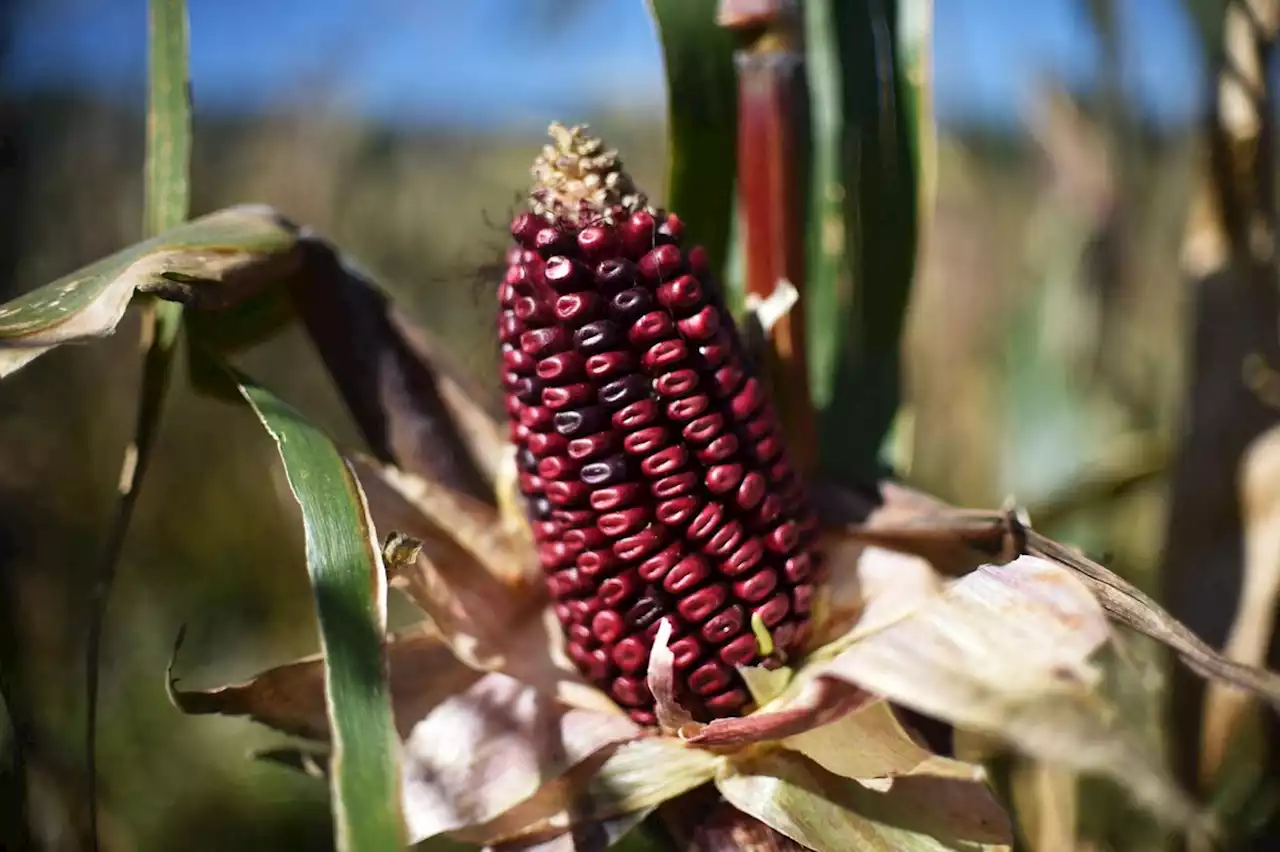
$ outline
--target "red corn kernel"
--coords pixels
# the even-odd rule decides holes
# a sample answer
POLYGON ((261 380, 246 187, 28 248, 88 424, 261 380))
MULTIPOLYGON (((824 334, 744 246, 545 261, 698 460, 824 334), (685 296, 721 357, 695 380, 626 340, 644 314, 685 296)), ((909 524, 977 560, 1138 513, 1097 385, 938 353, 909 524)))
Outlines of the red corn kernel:
POLYGON ((598 529, 589 527, 569 529, 564 532, 562 541, 575 557, 579 555, 588 548, 593 549, 603 546, 607 540, 607 535, 598 529))
POLYGON ((755 455, 758 461, 763 463, 771 461, 779 455, 782 451, 782 446, 781 441, 778 435, 772 434, 757 442, 754 446, 755 455))
POLYGON ((581 624, 576 624, 571 626, 567 632, 568 637, 570 641, 586 649, 593 648, 597 643, 589 627, 581 624))
POLYGON ((786 521, 776 526, 774 530, 764 537, 764 544, 767 549, 780 553, 785 553, 793 549, 798 543, 798 532, 794 523, 790 521, 786 521))
POLYGON ((686 339, 700 342, 712 339, 720 327, 719 311, 713 306, 707 305, 689 317, 679 320, 677 326, 686 339))
POLYGON ((700 629, 700 633, 705 640, 714 644, 720 644, 728 640, 743 630, 746 623, 746 616, 741 606, 733 604, 711 617, 700 629))
POLYGON ((649 345, 675 336, 675 327, 669 315, 660 311, 653 311, 640 317, 633 323, 628 332, 628 340, 633 344, 639 346, 649 345))
POLYGON ((636 212, 619 226, 619 233, 623 250, 631 259, 638 259, 652 248, 656 232, 656 224, 652 215, 646 211, 641 210, 636 212))
POLYGON ((613 698, 620 704, 626 707, 636 707, 648 705, 653 700, 644 679, 632 676, 620 676, 614 680, 610 691, 613 698))
POLYGON ((693 308, 700 304, 704 296, 702 286, 693 275, 683 275, 660 286, 658 290, 658 301, 670 310, 683 310, 693 308))
POLYGON ((684 341, 679 339, 671 339, 658 342, 648 349, 642 357, 641 362, 644 369, 651 373, 655 373, 684 361, 688 356, 688 348, 684 341))
POLYGON ((542 227, 534 236, 533 247, 541 257, 546 258, 563 253, 569 248, 570 242, 565 234, 556 227, 542 227))
POLYGON ((807 553, 801 552, 787 559, 784 563, 784 573, 788 581, 792 583, 799 583, 805 581, 810 575, 812 567, 811 557, 807 553))
MULTIPOLYGON (((617 446, 617 437, 615 432, 610 431, 600 433, 582 438, 576 438, 567 442, 566 452, 571 459, 580 460, 592 460, 616 452, 617 446)), ((563 440, 563 436, 556 436, 563 440)))
POLYGON ((674 245, 668 244, 658 246, 649 251, 639 260, 638 265, 641 276, 648 280, 656 283, 669 280, 677 275, 684 267, 684 261, 681 251, 674 245))
POLYGON ((591 278, 580 264, 569 258, 562 256, 556 256, 548 259, 542 273, 543 278, 549 286, 557 292, 562 294, 574 292, 583 289, 591 284, 591 278))
POLYGON ((723 415, 716 413, 712 413, 697 418, 689 422, 682 430, 682 435, 691 442, 701 444, 708 442, 724 429, 725 421, 723 415))
POLYGON ((621 345, 623 337, 621 329, 614 322, 607 320, 599 320, 587 323, 573 333, 573 346, 581 353, 588 356, 614 350, 621 345))
POLYGON ((756 603, 764 600, 770 596, 776 588, 778 583, 778 576, 774 570, 766 568, 747 578, 736 582, 732 586, 733 593, 738 599, 751 603, 756 603))
POLYGON ((666 534, 662 527, 650 526, 638 533, 618 540, 613 546, 613 553, 626 561, 634 561, 642 558, 658 550, 666 542, 666 534))
POLYGON ((644 495, 644 486, 637 483, 624 484, 609 486, 592 491, 589 502, 592 509, 602 512, 610 511, 633 504, 644 495))
POLYGON ((722 330, 707 341, 698 346, 698 352, 702 359, 711 367, 721 366, 733 356, 732 343, 722 330))
POLYGON ((607 352, 592 355, 585 361, 585 370, 588 377, 603 379, 617 378, 634 370, 636 365, 634 357, 628 353, 620 352, 607 352))
POLYGON ((553 311, 542 301, 533 297, 520 297, 515 300, 513 307, 516 315, 519 319, 527 324, 545 325, 550 323, 554 316, 553 311))
POLYGON ((731 681, 731 672, 723 663, 716 661, 708 661, 691 672, 687 679, 688 684, 693 691, 700 695, 706 695, 724 689, 731 681))
POLYGON ((566 481, 554 481, 545 484, 545 491, 547 498, 554 506, 574 506, 585 502, 589 492, 588 486, 580 482, 566 481))
POLYGON ((612 608, 617 607, 634 597, 639 593, 641 586, 639 578, 634 570, 627 570, 600 583, 597 596, 603 606, 612 608))
POLYGON ((647 668, 649 652, 648 646, 639 638, 632 636, 621 640, 614 647, 611 655, 614 662, 622 671, 633 674, 647 668))
POLYGON ((721 648, 718 655, 724 662, 734 666, 748 665, 757 659, 759 650, 755 636, 751 632, 739 636, 726 644, 721 648))
POLYGON ((682 558, 684 551, 682 544, 676 543, 665 548, 656 554, 644 560, 638 567, 637 571, 641 579, 647 582, 654 582, 665 576, 682 558))
POLYGON ((520 346, 522 350, 534 357, 541 358, 563 351, 569 347, 568 335, 560 326, 553 326, 526 331, 520 335, 520 346))
POLYGON ((780 592, 761 605, 755 608, 754 612, 759 615, 765 626, 771 628, 783 620, 790 611, 791 607, 789 598, 785 592, 780 592))
POLYGON ((673 641, 667 646, 674 657, 674 667, 678 670, 686 669, 696 663, 704 651, 704 647, 695 636, 687 636, 673 641))
POLYGON ((616 537, 633 533, 640 529, 649 521, 650 511, 648 507, 637 507, 624 510, 602 514, 597 521, 597 527, 605 536, 616 537))
POLYGON ((551 519, 560 523, 565 529, 582 527, 591 525, 594 521, 595 514, 588 509, 559 507, 553 510, 550 514, 551 519))
POLYGON ((687 535, 691 540, 700 541, 711 535, 720 524, 724 516, 724 509, 722 505, 716 502, 708 502, 693 519, 687 531, 687 535))
POLYGON ((683 559, 670 570, 663 579, 663 588, 673 594, 682 594, 692 589, 710 576, 711 570, 705 559, 696 555, 689 555, 683 559))
POLYGON ((682 445, 674 444, 648 457, 642 461, 640 467, 641 471, 646 477, 655 478, 665 477, 685 466, 689 460, 689 453, 682 445))
POLYGON ((669 438, 667 430, 661 426, 652 426, 634 432, 626 436, 623 441, 623 447, 626 452, 636 455, 646 455, 657 451, 665 446, 669 438))
POLYGON ((525 248, 533 248, 535 236, 545 226, 545 221, 531 213, 526 212, 516 216, 512 223, 511 234, 518 243, 525 248))
POLYGON ((721 565, 722 572, 729 576, 738 576, 749 571, 762 561, 764 554, 764 549, 759 539, 753 535, 745 539, 725 560, 721 565))
POLYGON ((563 436, 553 432, 542 433, 536 432, 528 436, 526 446, 536 457, 564 454, 568 451, 569 441, 563 436))
POLYGON ((680 422, 691 420, 705 413, 710 405, 710 398, 704 394, 698 394, 682 399, 674 400, 668 404, 666 410, 669 417, 673 420, 680 422))
MULTIPOLYGON (((738 449, 738 439, 731 433, 725 433, 714 439, 706 446, 696 451, 696 455, 703 463, 710 464, 724 462, 732 456, 738 449)), ((544 390, 544 400, 547 394, 544 390)))
POLYGON ((583 256, 590 261, 602 260, 613 254, 616 245, 613 235, 609 229, 601 227, 586 227, 577 235, 577 245, 583 256))
POLYGON ((655 511, 655 515, 659 522, 669 527, 681 527, 691 519, 700 507, 700 501, 692 496, 683 496, 660 502, 655 511))
POLYGON ((806 583, 795 586, 792 591, 792 602, 794 611, 798 614, 804 615, 810 612, 812 601, 812 586, 806 583))
POLYGON ((743 689, 734 689, 704 700, 704 706, 712 713, 716 715, 734 715, 740 712, 751 701, 749 696, 743 689))
POLYGON ((720 527, 702 547, 704 552, 716 558, 725 558, 730 554, 742 543, 745 533, 740 522, 733 520, 720 527))
POLYGON ((683 397, 691 393, 698 385, 699 378, 697 372, 691 369, 686 368, 673 371, 662 375, 654 381, 653 388, 660 395, 666 397, 683 397))
POLYGON ((556 301, 554 309, 555 316, 558 320, 574 325, 579 325, 598 318, 603 313, 604 305, 600 297, 591 291, 573 293, 560 296, 556 301))
POLYGON ((697 473, 688 471, 681 473, 664 477, 653 483, 651 487, 651 493, 660 500, 664 500, 684 495, 695 489, 698 484, 697 473))
POLYGON ((720 608, 726 603, 728 595, 727 589, 721 584, 717 583, 703 587, 687 596, 677 604, 677 609, 680 615, 689 622, 697 624, 704 622, 711 614, 720 608))
POLYGON ((629 431, 651 425, 656 421, 660 413, 656 402, 650 398, 630 404, 612 415, 612 424, 621 429, 629 431))
POLYGON ((739 486, 743 479, 744 470, 741 464, 731 463, 711 466, 708 470, 705 479, 705 483, 709 491, 716 495, 729 493, 739 486))
POLYGON ((626 626, 620 615, 610 610, 605 610, 595 614, 591 623, 591 631, 599 642, 606 644, 613 644, 625 634, 626 626))
POLYGON ((554 480, 570 478, 576 474, 580 468, 580 464, 576 461, 565 456, 547 456, 538 461, 537 474, 546 480, 554 480))
POLYGON ((595 394, 595 388, 590 383, 576 383, 558 387, 547 387, 542 390, 541 401, 545 406, 553 411, 560 411, 568 408, 583 406, 593 401, 595 394))
POLYGON ((744 372, 740 367, 731 364, 718 368, 714 373, 713 379, 718 395, 722 397, 732 395, 740 388, 744 380, 744 372))
POLYGON ((611 574, 621 567, 622 563, 611 551, 589 550, 579 555, 575 563, 582 575, 588 577, 597 578, 611 574))

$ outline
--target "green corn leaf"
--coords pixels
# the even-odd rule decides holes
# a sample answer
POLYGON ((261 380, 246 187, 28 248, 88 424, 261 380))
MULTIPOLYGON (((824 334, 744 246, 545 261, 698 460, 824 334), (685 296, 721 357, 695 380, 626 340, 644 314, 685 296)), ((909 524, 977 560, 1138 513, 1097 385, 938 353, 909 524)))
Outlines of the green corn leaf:
POLYGON ((704 246, 713 273, 723 282, 733 213, 736 165, 737 97, 733 33, 716 26, 717 0, 649 0, 663 49, 668 90, 669 162, 666 204, 684 222, 689 241, 704 246))
POLYGON ((216 309, 230 305, 263 288, 293 259, 297 238, 297 228, 268 207, 240 205, 183 224, 160 235, 134 245, 0 306, 0 379, 61 344, 87 341, 113 333, 121 319, 134 292, 149 293, 202 308, 216 309))
POLYGON ((844 482, 875 476, 879 452, 900 401, 900 340, 915 263, 918 221, 918 158, 925 150, 917 140, 930 123, 925 118, 925 78, 921 74, 914 90, 908 83, 908 67, 924 68, 929 17, 918 9, 908 19, 912 45, 905 52, 899 38, 899 7, 891 0, 845 3, 835 0, 812 0, 804 4, 807 70, 811 96, 812 150, 806 317, 812 392, 819 415, 820 455, 824 472, 844 482))
POLYGON ((276 443, 292 491, 302 513, 308 569, 314 591, 325 662, 326 701, 333 746, 330 777, 337 848, 348 852, 399 851, 406 846, 400 796, 399 744, 394 725, 384 646, 387 586, 382 556, 364 495, 353 472, 330 438, 294 409, 241 374, 236 376, 237 387, 276 443))

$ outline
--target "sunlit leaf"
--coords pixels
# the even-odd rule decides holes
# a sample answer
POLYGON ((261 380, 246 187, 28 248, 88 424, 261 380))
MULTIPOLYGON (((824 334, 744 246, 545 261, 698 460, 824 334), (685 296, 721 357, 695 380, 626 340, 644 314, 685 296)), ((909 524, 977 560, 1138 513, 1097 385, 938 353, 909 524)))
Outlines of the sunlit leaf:
POLYGON ((639 729, 625 716, 567 708, 543 693, 504 674, 488 674, 465 691, 443 701, 415 725, 405 742, 404 791, 409 829, 414 841, 489 823, 491 832, 481 843, 515 836, 542 819, 540 816, 518 825, 500 820, 507 811, 537 793, 546 781, 560 776, 607 745, 633 738, 639 729))
POLYGON ((873 480, 877 472, 879 450, 900 402, 900 337, 914 271, 917 235, 916 125, 905 98, 909 91, 899 42, 896 4, 888 0, 855 3, 815 0, 804 4, 807 73, 811 99, 812 151, 807 278, 804 300, 812 397, 819 412, 820 452, 824 474, 844 482, 873 480))
POLYGON ((331 765, 336 842, 340 850, 396 850, 404 848, 404 826, 400 809, 399 741, 395 733, 384 643, 387 587, 381 552, 363 494, 352 470, 326 435, 265 389, 240 376, 239 389, 275 441, 293 494, 301 508, 308 566, 316 601, 324 660, 324 687, 333 746, 331 765))
POLYGON ((734 43, 732 34, 716 25, 717 0, 649 0, 663 49, 668 91, 669 162, 666 205, 683 219, 689 240, 706 248, 711 270, 723 282, 733 210, 736 166, 737 123, 737 83, 733 57, 734 43))
POLYGON ((856 782, 833 775, 798 754, 783 752, 769 752, 727 764, 715 781, 719 790, 730 803, 781 833, 819 852, 940 852, 944 850, 1000 850, 1009 848, 1009 827, 1004 813, 981 785, 937 779, 900 779, 884 792, 870 790, 856 782))
POLYGON ((1105 614, 1090 592, 1067 569, 1043 559, 1024 557, 1003 566, 987 566, 961 579, 892 622, 856 631, 839 655, 823 668, 823 675, 844 679, 898 703, 961 726, 999 737, 1029 755, 1088 772, 1106 774, 1120 781, 1144 804, 1166 819, 1189 825, 1196 821, 1194 806, 1171 781, 1155 755, 1147 753, 1137 732, 1121 729, 1115 711, 1098 691, 1098 675, 1088 658, 1109 636, 1105 614))
POLYGON ((114 331, 135 291, 160 295, 199 307, 218 308, 269 283, 280 269, 291 261, 297 230, 269 208, 254 206, 232 207, 184 224, 157 237, 141 242, 0 306, 0 377, 10 374, 57 345, 102 337, 114 331))

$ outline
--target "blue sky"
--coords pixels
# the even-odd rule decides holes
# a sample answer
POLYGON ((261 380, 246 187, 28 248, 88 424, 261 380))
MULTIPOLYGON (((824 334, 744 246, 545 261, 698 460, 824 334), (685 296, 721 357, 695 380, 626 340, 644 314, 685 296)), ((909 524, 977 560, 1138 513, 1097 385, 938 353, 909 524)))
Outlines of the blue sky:
MULTIPOLYGON (((306 100, 375 117, 396 117, 417 123, 459 123, 482 126, 540 125, 548 114, 572 117, 602 107, 626 108, 660 104, 664 95, 659 50, 642 0, 581 0, 559 17, 534 12, 555 4, 545 0, 189 0, 193 83, 198 110, 259 109, 306 100)), ((1099 49, 1080 0, 937 0, 935 48, 936 102, 942 120, 975 119, 1017 122, 1031 79, 1052 73, 1076 85, 1087 85, 1095 73, 1099 49)), ((141 105, 144 97, 146 0, 26 0, 4 76, 5 84, 22 88, 83 86, 141 105)), ((1200 57, 1180 0, 1115 0, 1120 12, 1127 64, 1126 81, 1134 100, 1154 117, 1182 121, 1195 113, 1202 88, 1200 57)))

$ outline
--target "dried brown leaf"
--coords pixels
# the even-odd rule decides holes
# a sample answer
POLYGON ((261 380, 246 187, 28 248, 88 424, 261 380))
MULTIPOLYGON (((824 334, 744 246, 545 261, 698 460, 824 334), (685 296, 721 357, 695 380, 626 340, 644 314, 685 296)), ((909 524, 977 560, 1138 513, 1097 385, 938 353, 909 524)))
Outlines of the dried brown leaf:
MULTIPOLYGON (((267 670, 246 682, 208 690, 182 690, 170 672, 169 691, 172 702, 185 713, 248 716, 256 721, 287 733, 318 740, 328 739, 329 732, 324 695, 324 665, 321 657, 316 655, 267 670)), ((392 696, 398 729, 403 736, 436 705, 458 691, 466 689, 480 677, 479 673, 461 664, 434 630, 420 629, 388 638, 387 642, 392 696)))
MULTIPOLYGON (((463 692, 446 698, 414 725, 403 746, 405 813, 413 841, 488 823, 535 794, 550 779, 556 778, 604 747, 636 736, 637 727, 624 716, 568 708, 529 686, 503 674, 490 673, 463 692)), ((516 835, 497 832, 476 842, 490 842, 516 835)))
POLYGON ((948 586, 942 593, 920 604, 911 614, 869 633, 857 628, 858 637, 822 668, 822 676, 839 678, 937 718, 1002 738, 1026 754, 1085 771, 1113 776, 1162 817, 1188 825, 1195 821, 1194 807, 1172 783, 1154 756, 1146 752, 1135 733, 1120 728, 1115 711, 1097 691, 1097 673, 1087 659, 1109 636, 1104 614, 1085 586, 1063 567, 1032 556, 1001 566, 985 566, 948 586))
POLYGON ((1006 815, 984 785, 943 779, 921 778, 900 778, 885 792, 872 791, 854 781, 833 775, 800 755, 784 751, 771 751, 728 763, 715 781, 719 790, 732 805, 817 852, 938 852, 942 850, 1008 850, 1010 832, 1006 815))

